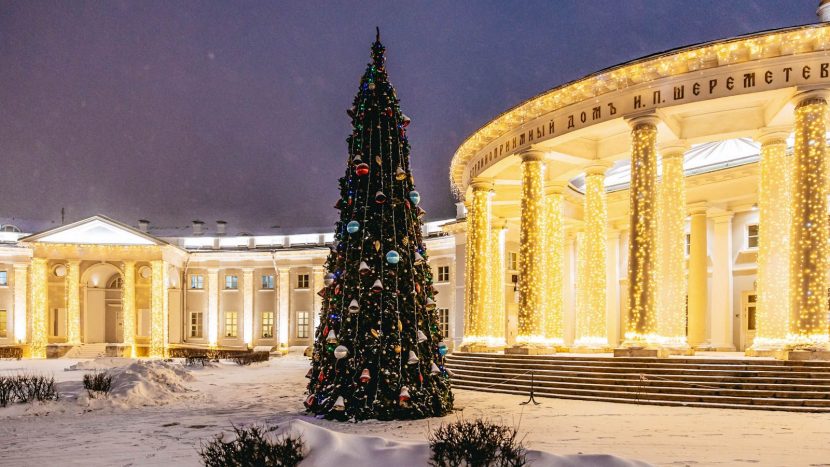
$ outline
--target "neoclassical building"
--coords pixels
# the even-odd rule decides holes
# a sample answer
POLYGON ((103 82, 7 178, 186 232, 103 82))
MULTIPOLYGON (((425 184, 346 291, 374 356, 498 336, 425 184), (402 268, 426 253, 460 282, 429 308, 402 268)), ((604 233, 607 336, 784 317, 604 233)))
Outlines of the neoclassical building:
MULTIPOLYGON (((781 350, 828 347, 828 195, 827 124, 830 83, 830 24, 822 22, 701 44, 657 54, 606 69, 542 93, 497 116, 466 139, 453 156, 450 169, 451 184, 467 207, 466 236, 464 346, 472 350, 500 349, 528 353, 562 350, 582 351, 649 350, 644 356, 705 350, 747 351, 750 355, 781 354, 781 350), (490 273, 505 264, 505 274, 490 273)), ((819 14, 830 8, 823 0, 819 14)))
MULTIPOLYGON (((333 234, 227 236, 225 223, 220 221, 209 232, 202 222, 194 221, 191 232, 170 236, 155 234, 148 221, 140 221, 136 228, 100 215, 31 235, 20 232, 20 228, 6 224, 0 233, 0 346, 24 347, 24 355, 34 357, 117 355, 130 356, 165 356, 171 347, 196 347, 230 349, 260 348, 267 349, 311 345, 322 298, 317 293, 323 286, 324 266, 333 234)), ((445 334, 456 333, 454 321, 455 240, 441 231, 439 222, 425 224, 425 241, 439 294, 436 299, 445 334)))

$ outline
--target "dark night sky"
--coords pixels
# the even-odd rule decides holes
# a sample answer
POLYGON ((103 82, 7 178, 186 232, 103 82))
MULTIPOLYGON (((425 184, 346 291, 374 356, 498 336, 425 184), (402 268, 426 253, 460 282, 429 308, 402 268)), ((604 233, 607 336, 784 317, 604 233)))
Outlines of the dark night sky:
POLYGON ((220 2, 164 1, 56 2, 0 1, 0 218, 59 221, 62 206, 68 222, 100 212, 131 224, 145 216, 157 226, 186 226, 193 219, 230 221, 229 232, 267 232, 270 226, 331 228, 337 213, 332 207, 347 156, 345 138, 351 130, 345 109, 350 106, 368 58, 375 25, 380 26, 391 80, 412 123, 409 132, 415 178, 430 219, 453 217, 454 209, 447 173, 452 154, 466 136, 501 112, 542 91, 600 69, 665 49, 772 28, 815 22, 816 0, 624 0, 541 1, 345 2, 220 2))

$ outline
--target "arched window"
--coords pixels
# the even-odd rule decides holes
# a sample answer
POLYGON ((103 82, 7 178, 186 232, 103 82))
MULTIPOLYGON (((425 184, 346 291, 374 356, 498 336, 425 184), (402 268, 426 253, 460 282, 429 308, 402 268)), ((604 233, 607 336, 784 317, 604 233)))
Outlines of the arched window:
POLYGON ((120 274, 117 274, 109 281, 107 285, 107 289, 121 289, 123 284, 123 280, 120 274))

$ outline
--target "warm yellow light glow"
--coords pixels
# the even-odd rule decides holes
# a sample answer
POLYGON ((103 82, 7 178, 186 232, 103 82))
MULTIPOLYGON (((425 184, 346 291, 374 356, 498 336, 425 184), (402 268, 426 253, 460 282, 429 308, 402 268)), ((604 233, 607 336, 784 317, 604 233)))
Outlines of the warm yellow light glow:
POLYGON ((27 336, 27 322, 28 274, 28 265, 24 264, 14 264, 14 271, 14 336, 17 343, 25 343, 27 336))
POLYGON ((584 232, 582 244, 581 261, 584 262, 581 269, 580 286, 585 289, 581 294, 582 299, 580 307, 576 309, 576 329, 574 347, 607 347, 606 311, 607 303, 607 206, 604 183, 606 166, 592 166, 586 171, 584 205, 584 232))
POLYGON ((782 349, 786 344, 786 338, 789 327, 789 275, 790 225, 790 162, 786 154, 786 132, 761 137, 759 201, 759 222, 756 323, 756 331, 752 349, 782 349))
POLYGON ((522 185, 519 262, 519 288, 518 329, 517 343, 522 344, 542 344, 546 343, 544 324, 544 274, 543 247, 545 226, 544 175, 543 153, 537 150, 530 150, 522 153, 522 185))
POLYGON ((165 330, 165 301, 166 289, 164 277, 165 273, 164 262, 159 260, 150 261, 152 266, 151 287, 151 333, 149 357, 154 358, 164 358, 166 353, 164 332, 165 330))
POLYGON ((31 269, 31 287, 32 321, 31 354, 32 358, 46 358, 46 347, 48 343, 48 287, 47 260, 42 258, 33 258, 31 269))
POLYGON ((795 118, 794 170, 793 178, 799 182, 793 185, 790 268, 790 313, 788 343, 791 347, 824 347, 828 345, 827 291, 828 287, 828 236, 830 232, 828 221, 828 166, 826 158, 826 136, 827 103, 823 97, 808 96, 796 105, 795 118))
POLYGON ((639 345, 653 341, 656 334, 655 310, 656 306, 655 272, 656 256, 656 170, 657 166, 656 151, 657 121, 656 117, 648 116, 631 120, 632 132, 630 198, 630 231, 628 272, 629 286, 628 296, 629 302, 629 322, 625 337, 628 345, 639 345))
POLYGON ((80 266, 80 261, 76 260, 69 260, 67 264, 67 273, 65 279, 67 303, 67 343, 71 345, 81 345, 80 320, 80 276, 79 272, 80 266))
POLYGON ((505 345, 505 286, 504 273, 505 269, 504 258, 504 250, 506 230, 501 226, 497 226, 491 229, 490 246, 487 256, 488 260, 487 314, 486 316, 488 345, 500 347, 505 345))
POLYGON ((490 240, 491 230, 491 200, 492 182, 486 179, 475 179, 472 185, 473 190, 467 220, 467 246, 466 253, 468 258, 466 272, 466 303, 464 345, 486 345, 489 318, 487 314, 488 310, 488 262, 488 251, 491 246, 490 240))
MULTIPOLYGON (((253 341, 253 330, 254 326, 253 319, 253 269, 243 269, 243 342, 250 348, 253 341)), ((315 270, 314 284, 315 288, 319 284, 316 277, 317 275, 315 270)), ((320 310, 316 306, 312 314, 319 315, 320 310)), ((315 302, 318 295, 314 294, 315 302)))
MULTIPOLYGON (((218 269, 208 269, 208 342, 209 346, 214 347, 217 345, 219 328, 218 317, 218 269)), ((283 313, 287 318, 287 302, 285 308, 283 308, 282 297, 284 293, 287 295, 287 273, 285 283, 283 285, 283 276, 280 272, 280 312, 282 317, 283 313)), ((287 342, 287 324, 286 327, 286 340, 280 342, 287 342)))
POLYGON ((669 343, 673 346, 686 347, 686 321, 685 310, 686 304, 685 241, 686 198, 683 166, 684 146, 678 146, 665 149, 662 156, 662 176, 659 192, 659 221, 657 225, 657 271, 656 276, 660 286, 658 290, 656 315, 657 329, 662 344, 669 343))
MULTIPOLYGON (((279 280, 278 301, 279 327, 278 332, 280 346, 288 346, 289 326, 289 290, 290 268, 277 268, 275 264, 279 280)), ((215 343, 215 334, 213 343, 215 343)))
POLYGON ((122 303, 123 325, 123 343, 129 347, 129 354, 130 358, 135 358, 136 354, 135 343, 136 321, 135 298, 135 261, 125 261, 123 265, 124 267, 124 278, 122 288, 122 303))
POLYGON ((544 251, 545 265, 545 295, 544 299, 545 307, 545 338, 551 345, 560 346, 564 345, 564 324, 563 282, 564 246, 565 239, 564 228, 564 204, 563 185, 548 186, 545 203, 546 222, 544 251))

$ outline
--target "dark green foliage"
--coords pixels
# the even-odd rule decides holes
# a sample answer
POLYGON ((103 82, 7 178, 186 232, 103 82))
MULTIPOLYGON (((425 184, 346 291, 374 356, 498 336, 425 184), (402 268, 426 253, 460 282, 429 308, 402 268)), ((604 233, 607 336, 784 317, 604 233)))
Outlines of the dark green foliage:
POLYGON ((101 371, 103 372, 96 372, 88 373, 83 376, 83 384, 88 393, 89 397, 94 398, 98 395, 107 396, 110 392, 112 385, 112 375, 107 372, 101 371))
POLYGON ((269 352, 260 351, 262 352, 253 352, 232 357, 232 361, 241 366, 247 366, 251 364, 257 362, 266 362, 269 360, 270 356, 269 352))
POLYGON ((418 205, 421 197, 415 190, 409 159, 410 147, 407 136, 408 119, 401 111, 396 93, 387 76, 383 46, 378 36, 372 47, 372 62, 368 64, 352 106, 347 112, 351 118, 353 130, 347 141, 349 156, 345 174, 339 181, 340 193, 335 205, 339 212, 332 249, 327 260, 327 286, 318 292, 323 298, 319 326, 316 330, 306 407, 310 412, 334 419, 401 419, 440 416, 452 411, 453 401, 449 377, 438 345, 443 338, 439 330, 432 276, 422 236, 422 217, 425 213, 418 205), (347 356, 338 360, 333 353, 338 346, 346 347, 347 356), (350 222, 356 222, 360 229, 349 232, 350 222), (390 253, 400 261, 388 261, 390 253), (409 363, 411 351, 416 359, 409 363), (370 379, 360 378, 365 371, 370 379), (350 309, 352 301, 359 306, 350 309))
POLYGON ((517 429, 479 419, 474 421, 457 421, 440 427, 431 434, 429 439, 432 452, 431 465, 438 467, 454 467, 458 466, 481 467, 518 467, 527 465, 526 458, 526 450, 517 436, 517 429))
POLYGON ((170 357, 174 358, 205 357, 210 360, 216 361, 220 359, 229 359, 237 356, 251 353, 251 350, 212 349, 198 348, 188 348, 181 347, 170 349, 170 357))
POLYGON ((5 358, 20 360, 23 354, 23 349, 20 347, 11 347, 5 346, 0 348, 0 359, 5 358))
POLYGON ((55 386, 54 377, 50 377, 35 375, 20 374, 15 376, 5 377, 0 377, 0 407, 6 406, 6 404, 15 402, 22 403, 36 401, 59 400, 59 394, 55 386))
POLYGON ((286 435, 273 439, 269 434, 271 430, 266 427, 251 426, 247 428, 242 428, 234 426, 235 438, 229 441, 224 441, 224 434, 217 435, 210 442, 202 443, 199 453, 205 466, 210 467, 291 467, 296 466, 303 460, 305 445, 301 438, 286 435))

